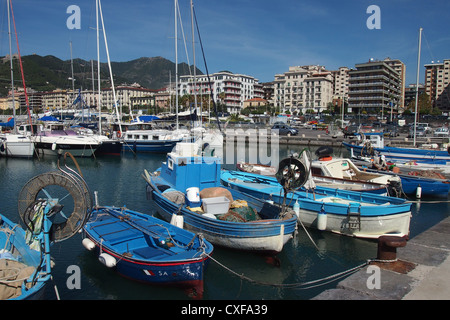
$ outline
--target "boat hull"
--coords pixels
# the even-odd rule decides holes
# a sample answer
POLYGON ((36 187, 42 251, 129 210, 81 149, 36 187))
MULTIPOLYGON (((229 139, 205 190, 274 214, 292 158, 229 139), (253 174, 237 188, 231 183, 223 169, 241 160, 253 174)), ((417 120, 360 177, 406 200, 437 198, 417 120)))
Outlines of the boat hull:
MULTIPOLYGON (((271 254, 275 254, 281 252, 285 244, 291 239, 296 227, 296 217, 285 220, 276 219, 260 220, 249 222, 234 222, 215 219, 194 212, 189 210, 184 207, 180 210, 184 218, 184 224, 186 229, 196 233, 202 233, 206 239, 215 245, 237 250, 262 252, 271 254)), ((179 206, 167 199, 157 191, 151 189, 147 191, 152 193, 153 199, 160 209, 158 212, 165 220, 170 221, 174 213, 178 212, 179 206)), ((247 200, 251 201, 249 197, 247 200)))
MULTIPOLYGON (((46 269, 46 259, 41 259, 41 253, 32 249, 26 245, 25 232, 22 228, 13 223, 3 215, 0 216, 0 230, 12 230, 13 233, 7 235, 6 237, 0 232, 0 246, 6 252, 14 251, 20 258, 21 262, 27 266, 31 266, 37 269, 44 270, 46 269), (13 246, 15 250, 11 250, 13 246)), ((4 293, 11 297, 6 297, 2 295, 2 297, 11 300, 35 300, 40 299, 43 297, 46 285, 50 278, 46 276, 38 276, 37 279, 32 286, 28 290, 24 290, 22 284, 22 289, 20 293, 15 294, 10 289, 4 293)))
POLYGON ((166 153, 172 151, 172 150, 178 142, 182 141, 182 139, 171 139, 169 140, 125 140, 123 144, 123 150, 126 151, 140 152, 161 153, 166 153))
POLYGON ((34 156, 35 148, 34 144, 29 137, 20 135, 4 135, 0 137, 0 156, 12 157, 27 158, 31 158, 34 156))
POLYGON ((103 140, 99 147, 95 150, 95 155, 101 156, 102 155, 111 155, 120 156, 122 152, 123 146, 123 142, 119 140, 103 140))
MULTIPOLYGON (((361 238, 377 238, 385 234, 393 234, 401 236, 408 235, 411 217, 410 204, 401 199, 335 189, 322 188, 316 189, 315 194, 298 191, 287 195, 287 200, 291 207, 297 200, 300 206, 299 217, 302 223, 310 227, 317 228, 319 213, 327 215, 326 226, 324 230, 361 238)), ((264 179, 266 184, 261 183, 257 186, 252 180, 256 176, 260 180, 261 176, 240 173, 236 174, 232 171, 223 171, 221 176, 223 184, 240 191, 262 199, 270 199, 277 203, 282 203, 284 194, 276 179, 270 178, 264 179)))
POLYGON ((96 244, 96 254, 106 253, 116 258, 117 263, 114 269, 120 275, 139 282, 155 285, 165 285, 183 287, 189 288, 194 287, 196 288, 203 287, 203 282, 204 272, 210 260, 205 257, 199 259, 170 262, 148 262, 141 260, 127 258, 120 254, 101 244, 88 234, 89 239, 96 244))
POLYGON ((36 136, 35 141, 34 139, 36 151, 40 154, 52 156, 56 156, 62 152, 69 152, 75 157, 91 157, 99 146, 100 143, 89 140, 85 140, 83 136, 67 137, 68 138, 63 137, 55 139, 42 136, 36 136))
MULTIPOLYGON (((394 161, 401 161, 420 160, 429 163, 446 161, 448 164, 450 161, 450 155, 447 151, 439 150, 432 150, 413 148, 408 148, 386 147, 382 148, 374 147, 373 149, 379 153, 379 154, 384 155, 386 159, 394 161)), ((343 142, 343 144, 350 152, 353 148, 353 153, 358 154, 364 154, 363 150, 364 146, 360 146, 349 143, 343 142)))
POLYGON ((113 259, 114 264, 109 264, 103 261, 105 265, 111 268, 124 277, 147 284, 176 286, 187 288, 195 288, 197 294, 203 294, 203 276, 213 249, 211 244, 197 240, 194 234, 169 224, 157 218, 132 211, 111 207, 101 207, 94 211, 90 221, 85 225, 84 230, 86 236, 96 247, 88 249, 97 252, 100 261, 103 254, 107 254, 109 259, 113 259), (161 240, 171 239, 173 244, 170 248, 161 244, 161 240))

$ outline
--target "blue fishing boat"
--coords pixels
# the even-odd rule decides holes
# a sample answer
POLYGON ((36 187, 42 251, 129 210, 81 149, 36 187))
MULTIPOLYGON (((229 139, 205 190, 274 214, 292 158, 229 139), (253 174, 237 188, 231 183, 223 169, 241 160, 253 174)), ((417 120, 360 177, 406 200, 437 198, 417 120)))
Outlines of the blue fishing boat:
POLYGON ((38 299, 42 297, 46 285, 49 281, 51 276, 50 254, 48 250, 50 241, 48 235, 48 223, 43 221, 42 210, 44 206, 40 206, 39 213, 35 220, 40 220, 39 225, 36 225, 34 229, 25 231, 22 227, 14 223, 1 214, 0 219, 0 244, 1 248, 0 257, 0 271, 1 275, 0 286, 0 299, 4 300, 8 299, 13 300, 27 300, 38 299))
MULTIPOLYGON (((419 176, 407 174, 403 174, 398 172, 382 171, 384 175, 385 174, 398 176, 401 180, 401 184, 403 193, 409 196, 416 196, 421 197, 423 196, 428 197, 443 198, 447 198, 450 191, 450 179, 440 179, 430 178, 419 176)), ((368 172, 378 172, 377 170, 366 168, 365 170, 368 172)))
POLYGON ((40 174, 27 182, 20 192, 18 208, 19 216, 24 227, 15 224, 5 216, 0 216, 0 275, 0 299, 27 300, 42 298, 46 286, 51 279, 52 273, 52 267, 50 253, 50 248, 53 243, 68 239, 79 231, 89 215, 90 207, 90 200, 84 180, 74 172, 65 171, 58 166, 60 171, 40 174), (69 208, 72 202, 73 207, 69 208), (59 192, 54 192, 56 188, 59 192))
POLYGON ((112 268, 124 277, 145 283, 165 285, 173 285, 194 290, 197 298, 203 294, 203 275, 214 247, 201 236, 175 226, 152 216, 136 212, 125 208, 109 207, 95 207, 89 220, 84 227, 85 237, 82 242, 85 248, 89 250, 95 250, 101 263, 108 267, 112 268))
MULTIPOLYGON (((223 184, 233 189, 253 196, 262 199, 272 200, 276 203, 286 202, 287 205, 294 208, 300 220, 305 226, 361 238, 376 238, 386 234, 403 236, 409 234, 409 230, 411 215, 411 204, 400 198, 381 196, 375 194, 336 189, 336 188, 319 187, 314 185, 310 188, 285 190, 277 177, 266 177, 249 173, 227 170, 222 170, 221 179, 223 184)), ((287 166, 280 166, 279 172, 288 170, 292 166, 288 158, 287 166)))
POLYGON ((381 155, 385 156, 386 160, 397 161, 408 161, 413 160, 420 161, 424 163, 429 163, 442 164, 450 163, 450 147, 443 150, 438 148, 438 145, 434 144, 428 144, 421 148, 417 148, 413 147, 409 148, 395 147, 385 146, 383 133, 365 133, 363 137, 359 142, 353 143, 343 142, 343 144, 352 155, 372 155, 376 152, 381 155))
MULTIPOLYGON (((212 156, 198 155, 199 147, 198 143, 178 143, 173 152, 167 154, 167 159, 159 170, 151 174, 146 171, 144 177, 147 182, 147 192, 159 208, 158 212, 167 221, 174 219, 182 218, 184 227, 193 232, 203 234, 212 244, 232 249, 254 251, 269 253, 277 253, 281 251, 286 243, 292 238, 296 228, 297 218, 290 212, 282 212, 279 207, 270 203, 228 188, 221 186, 220 181, 221 161, 220 157, 212 156)), ((213 154, 205 149, 206 153, 213 154)))

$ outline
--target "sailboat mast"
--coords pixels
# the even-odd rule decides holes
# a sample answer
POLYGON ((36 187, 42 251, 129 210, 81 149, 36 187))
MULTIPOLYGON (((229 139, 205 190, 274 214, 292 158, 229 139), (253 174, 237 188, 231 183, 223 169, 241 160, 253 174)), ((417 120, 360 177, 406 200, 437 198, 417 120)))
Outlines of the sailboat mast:
POLYGON ((9 1, 11 0, 7 0, 7 4, 8 24, 9 46, 10 54, 10 63, 11 83, 11 93, 12 101, 13 115, 13 119, 14 123, 13 132, 16 133, 16 110, 15 106, 14 85, 13 68, 12 47, 12 42, 11 37, 12 39, 11 30, 10 14, 9 1))
MULTIPOLYGON (((196 65, 195 46, 195 40, 194 25, 193 6, 193 0, 190 0, 191 8, 191 27, 192 37, 193 57, 193 80, 194 96, 194 100, 195 110, 197 110, 197 102, 196 73, 196 65)), ((201 111, 200 109, 200 127, 202 123, 201 111)))
POLYGON ((416 131, 418 112, 418 108, 419 88, 419 75, 420 67, 421 47, 421 41, 423 28, 419 28, 419 35, 418 54, 417 68, 416 83, 416 90, 415 105, 415 109, 414 128, 414 147, 416 147, 416 131))
POLYGON ((98 0, 100 16, 102 24, 103 34, 105 43, 107 58, 110 75, 113 95, 113 100, 114 98, 113 104, 115 105, 116 115, 118 120, 119 126, 119 131, 122 132, 121 121, 118 109, 114 82, 113 76, 108 47, 105 28, 104 23, 101 6, 101 2, 102 1, 98 0))
POLYGON ((99 41, 99 11, 98 0, 96 0, 96 32, 97 40, 96 38, 97 44, 97 87, 98 93, 97 91, 97 95, 98 115, 99 113, 98 120, 98 126, 99 134, 102 134, 102 127, 101 122, 102 124, 101 113, 101 98, 100 77, 100 62, 99 41))
POLYGON ((176 105, 176 128, 178 131, 179 126, 178 119, 178 67, 177 38, 177 15, 178 1, 174 0, 175 12, 174 10, 175 16, 175 85, 176 97, 175 101, 176 105))

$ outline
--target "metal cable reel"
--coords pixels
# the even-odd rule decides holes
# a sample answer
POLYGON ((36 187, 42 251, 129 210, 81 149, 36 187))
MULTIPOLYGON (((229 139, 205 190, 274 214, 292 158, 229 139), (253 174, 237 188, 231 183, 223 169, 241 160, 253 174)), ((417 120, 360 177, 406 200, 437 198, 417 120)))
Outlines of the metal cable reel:
POLYGON ((298 159, 294 157, 290 157, 282 160, 279 164, 279 168, 276 174, 277 181, 282 185, 284 189, 289 190, 294 190, 299 188, 304 185, 307 180, 307 174, 305 165, 298 159))
POLYGON ((34 177, 25 184, 19 194, 18 207, 19 215, 23 223, 27 226, 31 223, 32 216, 30 216, 28 208, 41 199, 51 201, 59 209, 52 212, 52 225, 50 231, 50 240, 56 242, 66 240, 78 232, 82 228, 89 218, 93 203, 92 197, 89 191, 87 184, 81 176, 71 169, 67 172, 61 169, 58 162, 59 171, 44 173, 34 177))

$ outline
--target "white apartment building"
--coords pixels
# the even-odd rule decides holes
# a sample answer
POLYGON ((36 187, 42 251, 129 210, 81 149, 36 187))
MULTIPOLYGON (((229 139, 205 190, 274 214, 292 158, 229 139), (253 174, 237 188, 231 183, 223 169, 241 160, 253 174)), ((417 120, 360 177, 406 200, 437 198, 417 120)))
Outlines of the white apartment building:
POLYGON ((370 114, 379 113, 383 113, 385 108, 391 109, 391 114, 399 110, 400 103, 402 92, 402 83, 401 76, 390 64, 385 61, 378 61, 372 59, 365 63, 356 64, 354 70, 349 71, 349 111, 358 112, 366 112, 370 114))
MULTIPOLYGON (((239 74, 234 74, 228 71, 220 71, 209 76, 209 83, 207 75, 197 75, 195 79, 195 90, 197 95, 210 95, 211 89, 212 87, 213 96, 215 101, 219 101, 225 105, 229 113, 239 113, 244 106, 244 101, 254 98, 263 98, 264 96, 263 86, 259 84, 258 79, 250 76, 239 74)), ((178 93, 180 96, 188 94, 193 96, 194 92, 194 77, 189 75, 179 77, 178 89, 178 93)))
POLYGON ((425 65, 425 91, 429 96, 433 107, 438 107, 441 111, 446 112, 450 111, 450 82, 449 78, 450 68, 450 59, 447 59, 442 62, 434 63, 425 65))
POLYGON ((337 98, 348 97, 349 75, 349 68, 347 67, 340 67, 339 70, 333 71, 331 71, 333 78, 333 94, 335 98, 337 98))
POLYGON ((400 94, 398 102, 398 106, 399 110, 404 110, 405 104, 405 96, 406 84, 405 86, 406 78, 406 68, 405 64, 401 61, 397 59, 392 59, 388 57, 388 58, 384 59, 383 61, 392 68, 399 74, 400 80, 400 94))
POLYGON ((289 71, 282 74, 275 75, 274 86, 274 105, 280 112, 300 113, 305 114, 307 110, 312 110, 316 113, 326 110, 328 103, 332 102, 333 96, 333 77, 331 72, 326 70, 323 66, 308 65, 310 66, 295 66, 289 67, 289 71))

